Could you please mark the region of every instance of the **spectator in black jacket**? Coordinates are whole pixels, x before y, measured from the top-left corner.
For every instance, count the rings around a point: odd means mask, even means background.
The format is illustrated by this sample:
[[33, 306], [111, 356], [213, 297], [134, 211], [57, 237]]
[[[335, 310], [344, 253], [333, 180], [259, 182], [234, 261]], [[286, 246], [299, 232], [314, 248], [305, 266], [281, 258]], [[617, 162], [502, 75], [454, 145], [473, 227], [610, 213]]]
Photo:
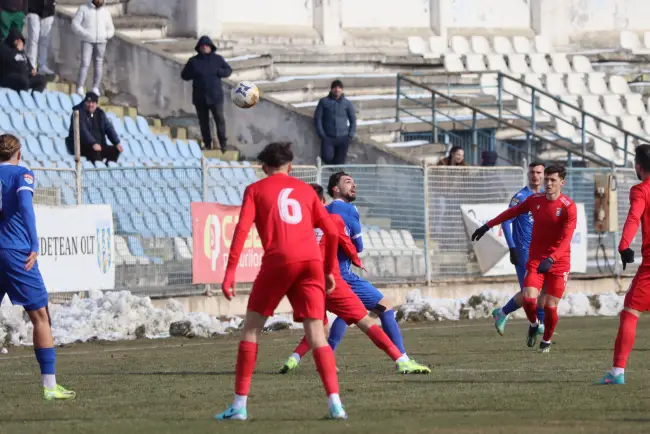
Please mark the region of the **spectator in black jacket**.
[[[123, 149], [120, 143], [120, 139], [115, 130], [110, 120], [106, 115], [104, 111], [98, 107], [99, 96], [92, 92], [88, 92], [85, 97], [84, 101], [73, 108], [74, 111], [79, 111], [80, 154], [94, 164], [95, 161], [116, 162]], [[74, 155], [74, 113], [73, 113], [70, 126], [69, 135], [66, 139], [66, 145], [69, 152]], [[109, 139], [113, 146], [107, 144], [107, 138]]]
[[223, 108], [224, 98], [221, 79], [229, 77], [232, 73], [232, 69], [222, 56], [216, 54], [216, 47], [208, 36], [201, 36], [195, 48], [198, 54], [189, 59], [182, 72], [181, 76], [184, 81], [192, 81], [193, 89], [192, 99], [196, 109], [204, 144], [207, 149], [212, 149], [212, 137], [210, 127], [209, 113], [211, 112], [215, 121], [219, 143], [222, 151], [226, 150], [227, 141], [224, 112]]
[[26, 91], [30, 89], [41, 92], [45, 89], [47, 83], [45, 77], [36, 74], [36, 70], [32, 66], [27, 56], [24, 51], [25, 40], [21, 33], [13, 27], [9, 33], [3, 44], [0, 44], [0, 87], [10, 88], [16, 91]]
[[21, 32], [22, 32], [24, 25], [25, 17], [27, 10], [27, 0], [0, 0], [0, 40], [4, 40], [9, 34], [10, 29], [14, 28]]
[[45, 75], [52, 75], [55, 73], [48, 67], [47, 63], [51, 40], [51, 35], [56, 5], [56, 0], [28, 0], [28, 9], [27, 22], [28, 34], [26, 51], [31, 64], [37, 68], [39, 73]]

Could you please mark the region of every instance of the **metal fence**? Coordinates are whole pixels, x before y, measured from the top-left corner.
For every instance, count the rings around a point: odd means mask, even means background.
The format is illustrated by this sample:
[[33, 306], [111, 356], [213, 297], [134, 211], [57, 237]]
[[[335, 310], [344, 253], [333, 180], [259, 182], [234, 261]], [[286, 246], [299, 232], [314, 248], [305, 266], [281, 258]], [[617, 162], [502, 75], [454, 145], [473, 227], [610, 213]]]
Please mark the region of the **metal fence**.
[[[481, 276], [460, 210], [461, 204], [505, 203], [526, 183], [524, 169], [517, 167], [468, 167], [373, 165], [346, 165], [342, 166], [296, 166], [291, 174], [307, 182], [319, 182], [326, 188], [330, 175], [343, 170], [354, 178], [357, 186], [357, 206], [365, 231], [363, 260], [372, 281], [397, 283], [434, 281]], [[112, 206], [116, 231], [117, 270], [115, 287], [154, 296], [159, 295], [199, 293], [204, 289], [191, 285], [192, 234], [190, 203], [205, 201], [239, 206], [246, 186], [265, 176], [260, 166], [246, 165], [236, 166], [225, 164], [217, 166], [197, 166], [91, 169], [34, 169], [36, 180], [35, 202], [54, 206], [63, 205], [108, 203]], [[611, 273], [616, 259], [617, 233], [600, 237], [593, 232], [594, 192], [594, 175], [609, 173], [607, 169], [570, 169], [564, 193], [585, 206], [589, 226], [588, 265], [590, 272]], [[638, 182], [632, 170], [616, 170], [619, 226], [623, 225], [628, 209], [629, 188]], [[634, 248], [639, 249], [640, 237], [636, 238]]]

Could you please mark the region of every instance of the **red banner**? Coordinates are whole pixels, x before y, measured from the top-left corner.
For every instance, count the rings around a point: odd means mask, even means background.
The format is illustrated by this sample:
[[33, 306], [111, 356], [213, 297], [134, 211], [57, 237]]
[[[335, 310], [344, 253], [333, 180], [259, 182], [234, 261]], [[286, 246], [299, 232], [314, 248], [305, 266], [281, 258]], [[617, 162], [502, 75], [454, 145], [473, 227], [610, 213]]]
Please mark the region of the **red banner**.
[[[220, 284], [224, 277], [234, 230], [239, 218], [240, 206], [227, 206], [214, 203], [191, 203], [193, 238], [193, 253], [192, 258], [193, 284]], [[253, 227], [244, 246], [235, 277], [237, 282], [253, 282], [259, 270], [264, 251], [257, 230]]]

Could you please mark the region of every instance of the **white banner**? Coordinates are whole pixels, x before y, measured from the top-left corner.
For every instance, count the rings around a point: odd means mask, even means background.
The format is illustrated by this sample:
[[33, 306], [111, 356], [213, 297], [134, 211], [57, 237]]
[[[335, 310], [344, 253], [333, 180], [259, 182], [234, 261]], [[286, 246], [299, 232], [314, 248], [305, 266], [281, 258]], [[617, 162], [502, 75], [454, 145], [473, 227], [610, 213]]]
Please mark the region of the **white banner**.
[[36, 225], [39, 238], [39, 250], [38, 265], [48, 292], [79, 291], [93, 289], [103, 290], [115, 288], [115, 248], [112, 212], [110, 205], [83, 205], [71, 207], [54, 207], [35, 205]]
[[[510, 263], [508, 246], [501, 225], [493, 228], [478, 242], [474, 242], [473, 247], [483, 276], [491, 276], [512, 275], [516, 274], [515, 267]], [[578, 220], [571, 244], [571, 272], [585, 273], [587, 268], [587, 224], [584, 204], [576, 204]], [[475, 230], [507, 209], [508, 204], [482, 204], [478, 205], [460, 205], [466, 230], [469, 238]]]

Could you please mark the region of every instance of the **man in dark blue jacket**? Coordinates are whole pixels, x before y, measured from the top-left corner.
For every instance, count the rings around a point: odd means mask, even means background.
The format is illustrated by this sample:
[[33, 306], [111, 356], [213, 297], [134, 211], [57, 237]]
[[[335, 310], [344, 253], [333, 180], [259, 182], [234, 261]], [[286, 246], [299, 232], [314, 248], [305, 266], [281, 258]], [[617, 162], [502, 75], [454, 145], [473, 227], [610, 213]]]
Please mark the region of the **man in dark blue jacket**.
[[222, 56], [216, 54], [216, 47], [208, 36], [201, 36], [195, 48], [198, 54], [189, 59], [182, 72], [181, 76], [184, 81], [192, 81], [193, 91], [192, 99], [196, 109], [202, 136], [206, 149], [212, 149], [212, 138], [209, 121], [209, 114], [211, 111], [215, 121], [219, 143], [222, 151], [226, 150], [227, 141], [223, 106], [224, 98], [221, 79], [229, 77], [232, 73], [232, 69]]
[[321, 154], [321, 158], [325, 164], [344, 164], [347, 157], [349, 142], [355, 136], [356, 128], [356, 117], [354, 107], [350, 101], [346, 99], [343, 93], [343, 83], [339, 80], [334, 80], [331, 85], [331, 90], [328, 96], [320, 100], [316, 109], [314, 116], [315, 126], [318, 134], [322, 141]]
[[[80, 154], [93, 164], [97, 161], [116, 162], [123, 149], [120, 143], [120, 139], [111, 122], [103, 110], [98, 107], [99, 96], [92, 92], [88, 92], [85, 97], [84, 101], [73, 108], [73, 111], [79, 111]], [[69, 135], [66, 139], [66, 145], [69, 152], [74, 155], [74, 133], [73, 129], [74, 121], [74, 113], [73, 113], [70, 126]], [[107, 142], [108, 138], [114, 146], [109, 145]]]

